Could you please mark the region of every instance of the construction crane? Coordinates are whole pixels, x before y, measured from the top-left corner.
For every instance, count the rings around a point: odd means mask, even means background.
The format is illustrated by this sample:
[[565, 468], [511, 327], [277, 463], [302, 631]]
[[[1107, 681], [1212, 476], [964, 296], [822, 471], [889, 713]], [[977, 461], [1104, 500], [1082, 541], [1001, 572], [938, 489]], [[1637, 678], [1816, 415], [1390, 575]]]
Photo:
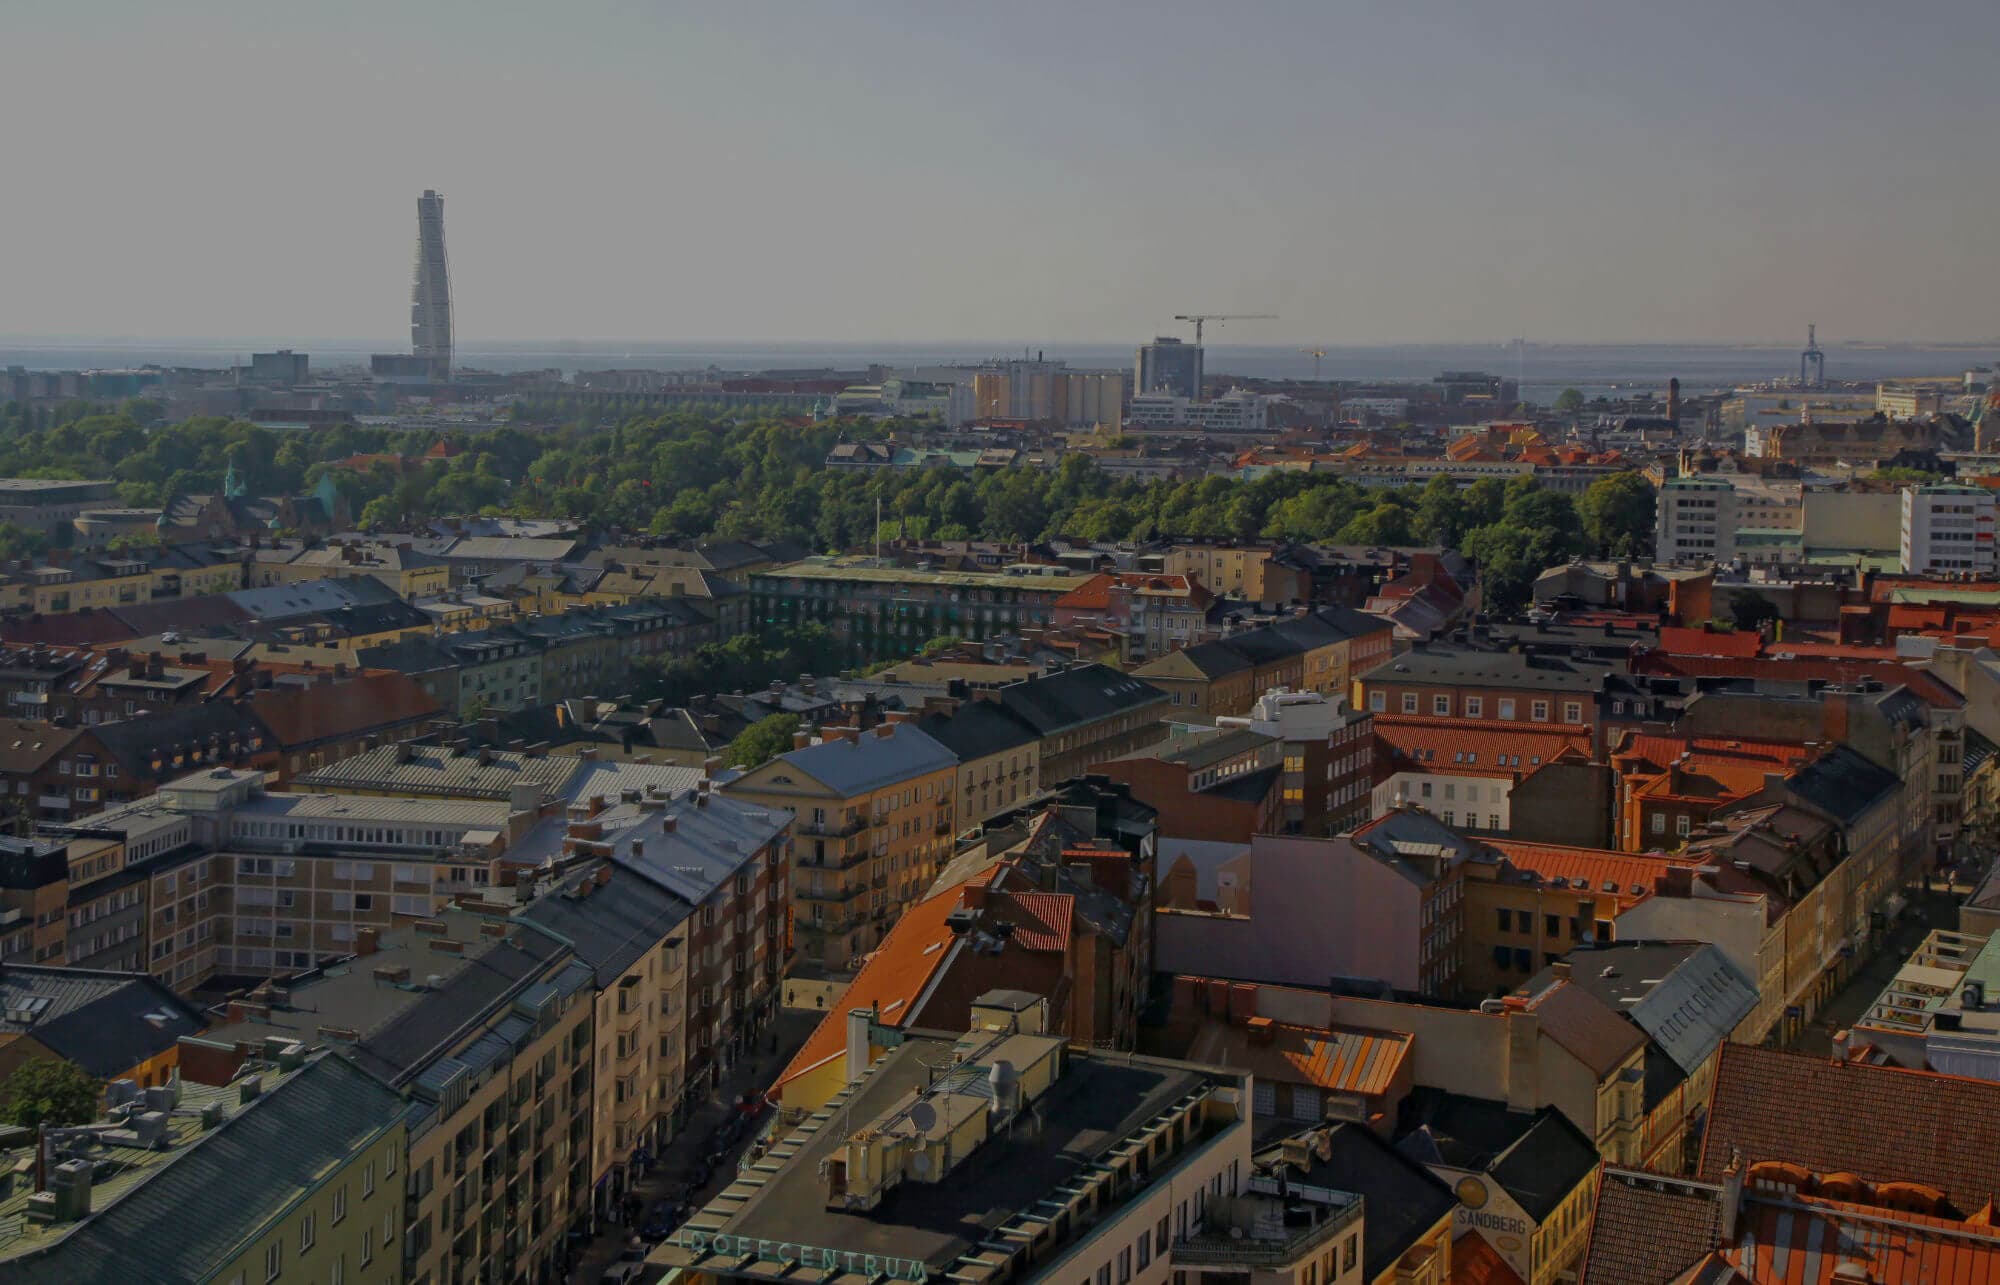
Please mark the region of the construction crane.
[[1219, 323], [1232, 320], [1261, 319], [1277, 319], [1275, 314], [1180, 314], [1175, 316], [1174, 320], [1193, 323], [1195, 330], [1195, 345], [1201, 346], [1203, 341], [1204, 324], [1211, 321]]
[[1816, 341], [1816, 325], [1809, 324], [1808, 346], [1800, 353], [1800, 364], [1799, 387], [1807, 389], [1825, 388], [1825, 358]]
[[1300, 353], [1312, 356], [1314, 360], [1314, 380], [1319, 381], [1321, 372], [1321, 362], [1327, 352], [1322, 349], [1314, 348], [1312, 349], [1299, 349]]

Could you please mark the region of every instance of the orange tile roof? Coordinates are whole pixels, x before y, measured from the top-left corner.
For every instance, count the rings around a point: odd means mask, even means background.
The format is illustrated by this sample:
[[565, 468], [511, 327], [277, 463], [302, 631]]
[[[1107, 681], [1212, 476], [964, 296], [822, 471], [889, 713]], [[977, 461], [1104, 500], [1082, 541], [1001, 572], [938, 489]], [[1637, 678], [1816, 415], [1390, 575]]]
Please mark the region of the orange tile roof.
[[1347, 1027], [1317, 1028], [1273, 1021], [1270, 1044], [1253, 1044], [1248, 1028], [1216, 1021], [1205, 1024], [1186, 1056], [1191, 1062], [1245, 1068], [1261, 1078], [1311, 1084], [1325, 1089], [1365, 1096], [1377, 1096], [1390, 1091], [1411, 1051], [1414, 1038], [1407, 1033]]
[[1059, 608], [1086, 610], [1104, 610], [1110, 606], [1110, 590], [1116, 579], [1109, 574], [1101, 573], [1091, 577], [1082, 584], [1057, 599], [1054, 605]]
[[1378, 714], [1373, 725], [1379, 741], [1391, 752], [1386, 765], [1391, 771], [1420, 770], [1443, 774], [1501, 777], [1530, 772], [1569, 748], [1587, 756], [1592, 748], [1589, 732], [1477, 719], [1414, 718], [1407, 720]]
[[774, 1083], [773, 1091], [845, 1051], [845, 1012], [856, 1007], [876, 1007], [884, 1024], [899, 1025], [906, 1019], [920, 994], [947, 956], [951, 933], [944, 920], [959, 904], [962, 884], [909, 906], [867, 961]]
[[1492, 839], [1492, 843], [1514, 868], [1531, 871], [1547, 881], [1563, 880], [1571, 886], [1602, 895], [1616, 895], [1621, 911], [1652, 895], [1656, 879], [1668, 868], [1699, 868], [1705, 859], [1676, 856], [1635, 854], [1599, 849]]
[[[1960, 1285], [1989, 1285], [2000, 1280], [2000, 1231], [1979, 1223], [1806, 1196], [1792, 1196], [1781, 1202], [1752, 1197], [1737, 1224], [1738, 1244], [1724, 1249], [1719, 1256], [1753, 1280], [1811, 1285], [1863, 1278], [1874, 1285], [1931, 1285], [1942, 1281]], [[1834, 1274], [1840, 1266], [1858, 1262], [1867, 1272], [1862, 1278]]]

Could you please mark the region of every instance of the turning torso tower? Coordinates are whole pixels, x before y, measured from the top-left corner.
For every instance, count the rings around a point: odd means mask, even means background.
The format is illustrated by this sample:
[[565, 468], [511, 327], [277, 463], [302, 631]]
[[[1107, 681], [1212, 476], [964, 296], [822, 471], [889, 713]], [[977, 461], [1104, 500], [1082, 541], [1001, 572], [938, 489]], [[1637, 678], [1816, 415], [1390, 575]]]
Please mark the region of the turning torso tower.
[[413, 355], [431, 361], [433, 378], [450, 379], [453, 354], [453, 327], [450, 283], [444, 232], [443, 196], [427, 189], [418, 201], [418, 237], [414, 271], [411, 322]]

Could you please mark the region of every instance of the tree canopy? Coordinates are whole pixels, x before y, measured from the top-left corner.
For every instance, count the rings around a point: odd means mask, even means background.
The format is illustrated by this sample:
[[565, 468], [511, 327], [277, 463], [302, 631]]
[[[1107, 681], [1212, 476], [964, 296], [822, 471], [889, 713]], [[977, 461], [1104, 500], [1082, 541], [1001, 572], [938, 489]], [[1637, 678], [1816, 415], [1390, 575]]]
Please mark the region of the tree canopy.
[[781, 713], [766, 716], [747, 728], [730, 742], [724, 756], [726, 765], [746, 769], [757, 767], [792, 748], [794, 734], [801, 724], [798, 715]]
[[33, 1128], [40, 1125], [69, 1126], [85, 1124], [95, 1118], [101, 1089], [97, 1081], [73, 1061], [36, 1056], [22, 1063], [0, 1083], [0, 1120], [14, 1126]]

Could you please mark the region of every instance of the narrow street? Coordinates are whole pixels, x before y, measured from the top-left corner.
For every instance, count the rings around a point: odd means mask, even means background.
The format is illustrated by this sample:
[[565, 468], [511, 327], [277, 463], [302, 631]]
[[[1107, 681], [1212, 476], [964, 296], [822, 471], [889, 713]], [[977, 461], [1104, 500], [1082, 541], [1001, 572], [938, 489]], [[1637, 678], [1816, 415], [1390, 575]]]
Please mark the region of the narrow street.
[[[713, 1136], [733, 1112], [733, 1105], [743, 1093], [760, 1093], [769, 1086], [818, 1023], [823, 1013], [782, 1011], [763, 1037], [754, 1056], [740, 1061], [720, 1087], [702, 1100], [686, 1121], [679, 1135], [662, 1150], [654, 1167], [634, 1185], [642, 1222], [654, 1202], [675, 1197], [698, 1207], [725, 1184], [743, 1150], [770, 1118], [769, 1107], [728, 1147], [703, 1188], [690, 1190], [697, 1168], [709, 1157]], [[606, 1224], [582, 1253], [569, 1279], [579, 1285], [593, 1285], [615, 1263], [637, 1229], [629, 1224]], [[657, 1270], [639, 1280], [654, 1279]]]
[[1833, 1035], [1860, 1020], [1923, 939], [1935, 928], [1956, 928], [1958, 907], [1966, 890], [1948, 891], [1945, 883], [1933, 882], [1912, 899], [1908, 911], [1892, 929], [1887, 940], [1830, 1001], [1790, 1046], [1796, 1051], [1831, 1057]]

